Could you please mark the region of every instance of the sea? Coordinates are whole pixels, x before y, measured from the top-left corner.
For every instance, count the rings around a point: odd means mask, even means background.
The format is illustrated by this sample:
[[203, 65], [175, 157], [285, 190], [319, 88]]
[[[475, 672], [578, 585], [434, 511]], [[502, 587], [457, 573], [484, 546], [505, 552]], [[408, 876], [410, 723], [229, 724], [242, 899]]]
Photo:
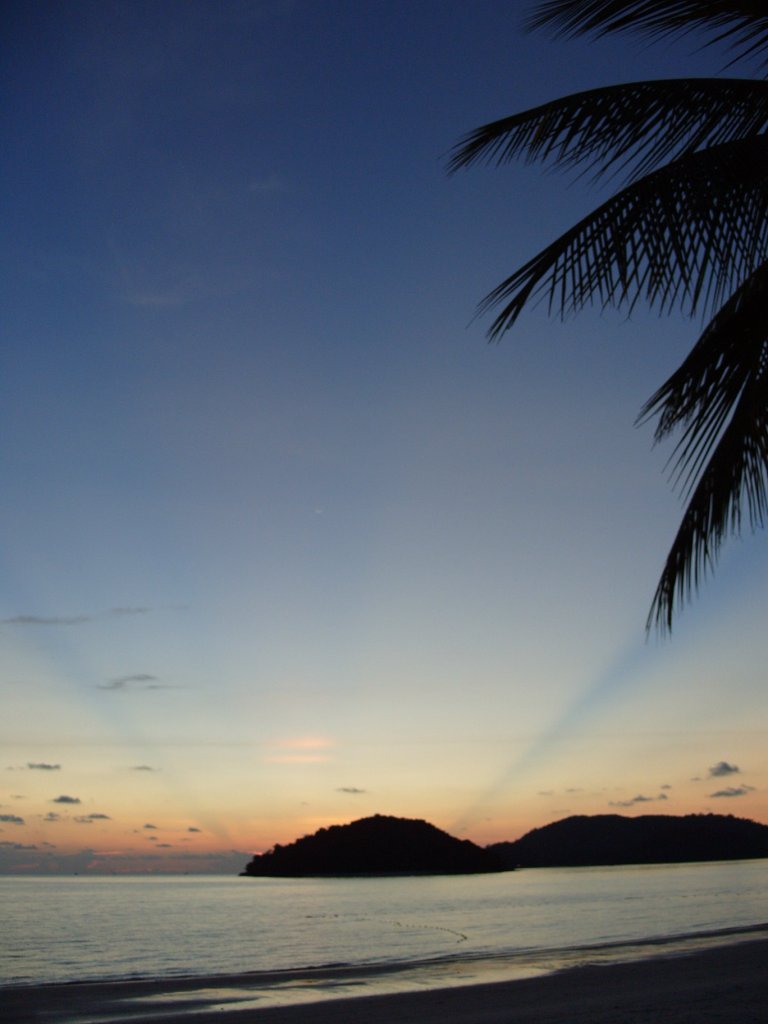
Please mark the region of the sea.
[[27, 986], [82, 981], [216, 977], [219, 990], [237, 990], [238, 978], [249, 975], [250, 993], [269, 994], [269, 1005], [321, 998], [529, 977], [574, 965], [625, 961], [654, 955], [681, 954], [707, 946], [768, 937], [768, 860], [691, 864], [518, 870], [495, 875], [305, 879], [194, 876], [0, 877], [0, 986]]

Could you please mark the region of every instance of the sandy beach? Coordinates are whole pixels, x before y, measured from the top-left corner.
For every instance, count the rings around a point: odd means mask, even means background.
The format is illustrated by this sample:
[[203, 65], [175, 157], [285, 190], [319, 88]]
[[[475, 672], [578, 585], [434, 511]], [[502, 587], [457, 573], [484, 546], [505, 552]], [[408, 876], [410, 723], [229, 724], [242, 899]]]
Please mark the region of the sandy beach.
[[534, 978], [383, 995], [328, 997], [334, 986], [344, 985], [343, 972], [326, 971], [320, 976], [296, 975], [294, 983], [324, 994], [320, 1000], [289, 1006], [258, 1005], [266, 976], [258, 976], [259, 993], [253, 976], [36, 986], [0, 990], [4, 1024], [90, 1024], [131, 1021], [146, 1024], [311, 1024], [460, 1024], [704, 1024], [763, 1024], [768, 1006], [768, 939], [734, 944], [688, 954], [659, 957], [631, 963], [577, 967]]

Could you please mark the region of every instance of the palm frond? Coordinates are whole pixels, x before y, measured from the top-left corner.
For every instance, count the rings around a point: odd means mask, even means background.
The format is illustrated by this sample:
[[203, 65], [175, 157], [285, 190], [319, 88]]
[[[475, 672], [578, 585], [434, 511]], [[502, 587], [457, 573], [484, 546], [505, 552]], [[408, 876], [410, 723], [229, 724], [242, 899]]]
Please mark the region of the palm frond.
[[581, 92], [485, 125], [468, 134], [455, 148], [448, 167], [453, 172], [481, 161], [501, 165], [521, 156], [558, 167], [592, 169], [596, 178], [613, 171], [627, 173], [627, 182], [636, 180], [660, 165], [691, 152], [764, 133], [768, 128], [768, 81], [741, 79], [673, 79], [632, 83]]
[[[451, 171], [483, 161], [500, 165], [519, 157], [601, 178], [620, 175], [625, 181], [619, 191], [497, 286], [481, 303], [478, 311], [498, 310], [488, 333], [495, 340], [508, 330], [529, 302], [539, 299], [561, 316], [592, 304], [630, 307], [641, 299], [665, 313], [677, 307], [688, 313], [720, 307], [689, 356], [644, 406], [640, 418], [657, 417], [655, 440], [681, 432], [670, 459], [673, 479], [688, 503], [656, 591], [647, 623], [669, 631], [677, 604], [689, 598], [715, 562], [725, 537], [740, 532], [743, 520], [755, 528], [768, 521], [768, 83], [735, 79], [677, 79], [625, 84], [576, 94], [483, 126], [465, 137], [454, 150], [449, 165]], [[768, 65], [768, 3], [764, 0], [548, 0], [537, 4], [527, 26], [552, 28], [560, 36], [636, 31], [658, 38], [703, 31], [711, 42], [730, 46], [734, 61], [755, 55]]]
[[480, 314], [503, 304], [488, 333], [493, 340], [511, 327], [529, 300], [546, 296], [550, 309], [563, 315], [597, 301], [602, 307], [634, 303], [642, 298], [666, 312], [679, 305], [689, 313], [719, 305], [768, 258], [768, 138], [760, 136], [686, 155], [621, 190], [495, 288], [479, 306]]
[[653, 440], [658, 444], [679, 427], [686, 429], [673, 454], [675, 461], [675, 477], [679, 480], [695, 471], [695, 464], [708, 456], [712, 443], [750, 374], [760, 365], [767, 327], [766, 314], [768, 307], [768, 262], [764, 262], [728, 300], [710, 322], [682, 364], [646, 402], [637, 419], [638, 425], [658, 416]]
[[[696, 410], [682, 454], [684, 464], [692, 457], [698, 467], [706, 454], [710, 454], [691, 493], [684, 517], [669, 553], [650, 610], [647, 627], [670, 631], [676, 604], [688, 599], [714, 564], [726, 535], [741, 533], [744, 503], [752, 530], [764, 525], [768, 514], [768, 326], [765, 316], [765, 268], [761, 268], [762, 287], [756, 287], [742, 312], [722, 317], [719, 329], [715, 328], [716, 317], [702, 338], [707, 347], [729, 354], [719, 366], [717, 362], [707, 372], [700, 369], [691, 375], [691, 382], [698, 380], [702, 391], [695, 402], [683, 396], [683, 404]], [[740, 350], [738, 338], [744, 336], [745, 346]], [[711, 383], [712, 378], [721, 380], [720, 386]]]
[[742, 59], [764, 50], [768, 44], [768, 11], [763, 0], [548, 0], [537, 5], [527, 23], [529, 28], [553, 27], [558, 35], [567, 36], [590, 33], [600, 36], [608, 33], [639, 30], [654, 37], [687, 34], [698, 27], [714, 33], [713, 42], [725, 42], [735, 51], [734, 60]]

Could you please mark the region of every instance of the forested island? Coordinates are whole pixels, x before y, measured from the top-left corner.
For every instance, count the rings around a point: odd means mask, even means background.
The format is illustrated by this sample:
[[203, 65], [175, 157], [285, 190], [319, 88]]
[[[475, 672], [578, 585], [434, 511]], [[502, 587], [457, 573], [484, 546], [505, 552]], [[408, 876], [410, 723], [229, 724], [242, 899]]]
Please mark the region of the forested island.
[[279, 877], [440, 874], [470, 874], [505, 870], [492, 852], [466, 840], [459, 840], [425, 821], [380, 815], [375, 815], [348, 824], [323, 828], [286, 846], [276, 844], [270, 851], [253, 857], [242, 874], [252, 876], [275, 876]]
[[506, 871], [519, 867], [554, 867], [665, 863], [747, 859], [768, 857], [768, 826], [750, 820], [717, 814], [625, 816], [615, 814], [569, 817], [534, 830], [513, 842], [500, 842], [484, 848], [470, 841], [458, 839], [422, 820], [375, 815], [344, 825], [331, 826], [284, 846], [277, 844], [267, 852], [253, 857], [241, 874], [247, 876], [289, 877], [442, 874], [469, 874]]
[[625, 816], [612, 815], [572, 816], [531, 831], [516, 841], [493, 844], [489, 848], [507, 867], [603, 866], [608, 865], [666, 863], [747, 859], [768, 857], [768, 826], [746, 819], [714, 814]]

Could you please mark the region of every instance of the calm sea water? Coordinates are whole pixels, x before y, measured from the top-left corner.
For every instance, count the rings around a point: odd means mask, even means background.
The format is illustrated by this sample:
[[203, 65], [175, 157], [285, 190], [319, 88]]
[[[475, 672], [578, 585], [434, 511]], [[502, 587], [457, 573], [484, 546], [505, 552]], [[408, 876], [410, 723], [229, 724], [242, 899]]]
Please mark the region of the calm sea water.
[[641, 956], [651, 950], [686, 947], [713, 940], [734, 941], [758, 926], [768, 926], [768, 860], [691, 865], [525, 870], [503, 874], [460, 877], [287, 880], [216, 877], [1, 877], [0, 984], [33, 984], [88, 979], [222, 975], [340, 965], [366, 970], [372, 965], [439, 970], [495, 965], [499, 970], [533, 973], [570, 963]]

